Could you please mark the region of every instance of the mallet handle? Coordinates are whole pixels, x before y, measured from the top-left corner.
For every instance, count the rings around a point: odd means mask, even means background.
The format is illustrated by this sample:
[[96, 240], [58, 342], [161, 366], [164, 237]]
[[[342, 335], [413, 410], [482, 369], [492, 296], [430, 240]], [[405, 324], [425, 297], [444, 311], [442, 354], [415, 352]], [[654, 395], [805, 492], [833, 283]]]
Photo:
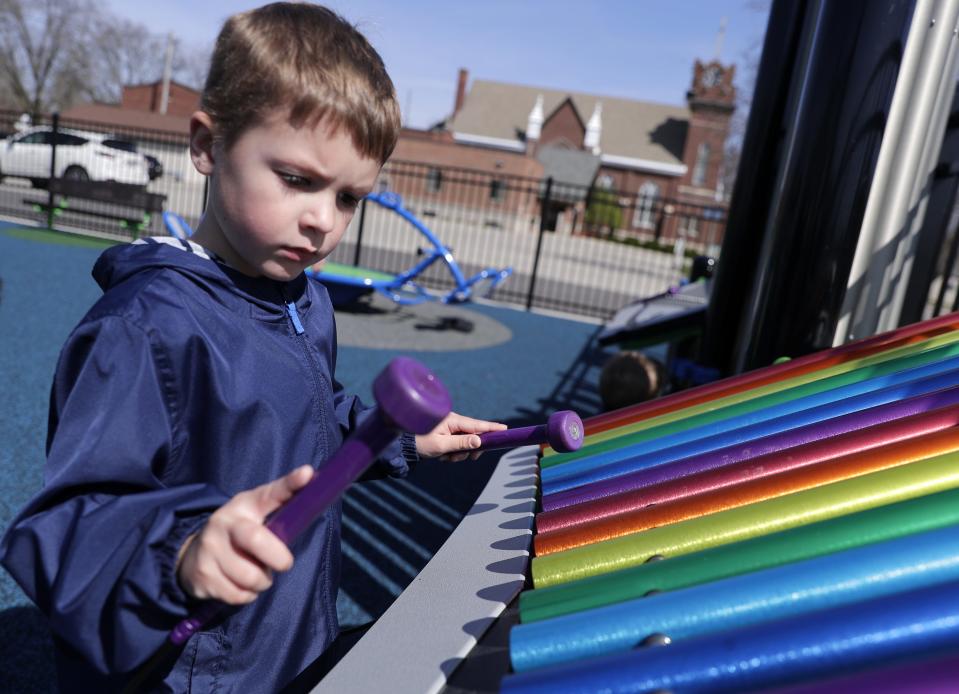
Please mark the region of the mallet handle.
[[547, 442], [546, 425], [539, 425], [515, 428], [497, 431], [487, 432], [480, 434], [481, 445], [478, 450], [489, 450], [516, 447], [526, 445], [539, 445]]
[[[377, 407], [332, 456], [319, 467], [308, 484], [300, 490], [269, 518], [265, 525], [287, 545], [291, 545], [298, 535], [304, 530], [369, 467], [377, 455], [395, 438], [398, 433]], [[189, 617], [182, 620], [170, 633], [169, 640], [176, 646], [184, 644], [192, 635], [214, 620], [227, 606], [216, 601], [203, 602]]]
[[[451, 407], [448, 392], [429, 370], [411, 359], [401, 357], [393, 360], [378, 376], [373, 387], [377, 405], [333, 455], [319, 466], [311, 480], [268, 519], [265, 525], [288, 546], [372, 464], [378, 454], [384, 449], [403, 431], [408, 430], [414, 433], [428, 433], [447, 415]], [[221, 613], [226, 607], [217, 601], [209, 601], [202, 604], [170, 632], [169, 641], [176, 646], [182, 645], [195, 633]]]

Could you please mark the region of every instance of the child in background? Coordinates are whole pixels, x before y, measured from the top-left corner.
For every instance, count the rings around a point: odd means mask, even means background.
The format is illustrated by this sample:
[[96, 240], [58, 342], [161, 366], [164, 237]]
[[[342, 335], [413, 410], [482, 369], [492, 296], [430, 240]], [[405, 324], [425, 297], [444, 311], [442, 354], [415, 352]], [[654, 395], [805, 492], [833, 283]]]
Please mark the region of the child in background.
[[[313, 469], [332, 454], [366, 411], [334, 378], [336, 347], [333, 311], [324, 287], [302, 273], [331, 253], [392, 150], [400, 127], [394, 88], [378, 55], [359, 32], [331, 11], [315, 5], [278, 3], [230, 17], [218, 37], [199, 111], [191, 117], [190, 149], [195, 168], [210, 178], [209, 206], [191, 241], [155, 238], [109, 249], [98, 260], [93, 274], [106, 292], [72, 333], [60, 356], [52, 391], [44, 488], [12, 523], [0, 546], [2, 563], [51, 621], [61, 691], [109, 691], [119, 689], [199, 600], [212, 599], [236, 605], [257, 601], [192, 638], [178, 658], [161, 673], [163, 691], [273, 692], [289, 683], [327, 648], [338, 632], [335, 604], [340, 563], [338, 503], [296, 543], [293, 553], [262, 525], [265, 518], [311, 479]], [[377, 463], [382, 474], [403, 475], [418, 456], [465, 458], [480, 444], [477, 434], [504, 426], [452, 414], [429, 436], [405, 436]]]
[[659, 396], [664, 385], [665, 370], [661, 363], [638, 351], [626, 350], [616, 354], [605, 363], [601, 371], [599, 386], [600, 395], [605, 411], [611, 411], [646, 401]]

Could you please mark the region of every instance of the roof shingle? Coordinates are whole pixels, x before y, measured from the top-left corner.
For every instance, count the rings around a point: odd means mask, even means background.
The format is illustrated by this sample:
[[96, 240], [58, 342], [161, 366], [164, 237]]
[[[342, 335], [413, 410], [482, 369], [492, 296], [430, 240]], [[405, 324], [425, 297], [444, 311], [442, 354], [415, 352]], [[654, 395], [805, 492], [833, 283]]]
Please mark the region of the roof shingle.
[[681, 165], [690, 113], [687, 107], [669, 105], [481, 80], [474, 80], [462, 108], [453, 119], [450, 128], [455, 133], [522, 142], [529, 115], [538, 95], [542, 95], [544, 112], [546, 118], [569, 97], [580, 115], [587, 119], [592, 114], [597, 102], [602, 102], [602, 125], [600, 148], [603, 154], [650, 161], [670, 165]]

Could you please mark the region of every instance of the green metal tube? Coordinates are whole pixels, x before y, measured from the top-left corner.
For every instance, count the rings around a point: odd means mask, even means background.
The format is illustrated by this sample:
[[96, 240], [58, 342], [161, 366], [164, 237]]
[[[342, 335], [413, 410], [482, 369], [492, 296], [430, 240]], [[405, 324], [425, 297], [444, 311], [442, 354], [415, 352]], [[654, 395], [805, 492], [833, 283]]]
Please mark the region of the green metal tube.
[[664, 592], [819, 556], [959, 523], [959, 489], [953, 489], [823, 521], [626, 569], [521, 593], [519, 603], [520, 621], [526, 622], [536, 621], [642, 597], [651, 591]]
[[755, 503], [532, 559], [532, 576], [535, 587], [541, 588], [641, 565], [653, 556], [672, 557], [752, 538], [913, 498], [959, 487], [959, 452], [952, 452], [909, 464]]

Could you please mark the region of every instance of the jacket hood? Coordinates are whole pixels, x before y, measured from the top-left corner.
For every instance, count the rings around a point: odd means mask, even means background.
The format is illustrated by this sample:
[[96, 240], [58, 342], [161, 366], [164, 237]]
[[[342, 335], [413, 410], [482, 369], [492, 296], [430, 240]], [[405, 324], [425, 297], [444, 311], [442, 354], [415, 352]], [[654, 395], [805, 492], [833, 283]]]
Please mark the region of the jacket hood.
[[287, 283], [263, 277], [249, 277], [221, 263], [167, 243], [148, 243], [118, 244], [102, 253], [93, 268], [92, 276], [104, 292], [144, 273], [171, 271], [177, 273], [234, 308], [243, 310], [251, 304], [272, 316], [285, 312], [285, 304], [292, 301], [301, 310], [308, 308], [311, 302], [311, 293], [305, 273]]

